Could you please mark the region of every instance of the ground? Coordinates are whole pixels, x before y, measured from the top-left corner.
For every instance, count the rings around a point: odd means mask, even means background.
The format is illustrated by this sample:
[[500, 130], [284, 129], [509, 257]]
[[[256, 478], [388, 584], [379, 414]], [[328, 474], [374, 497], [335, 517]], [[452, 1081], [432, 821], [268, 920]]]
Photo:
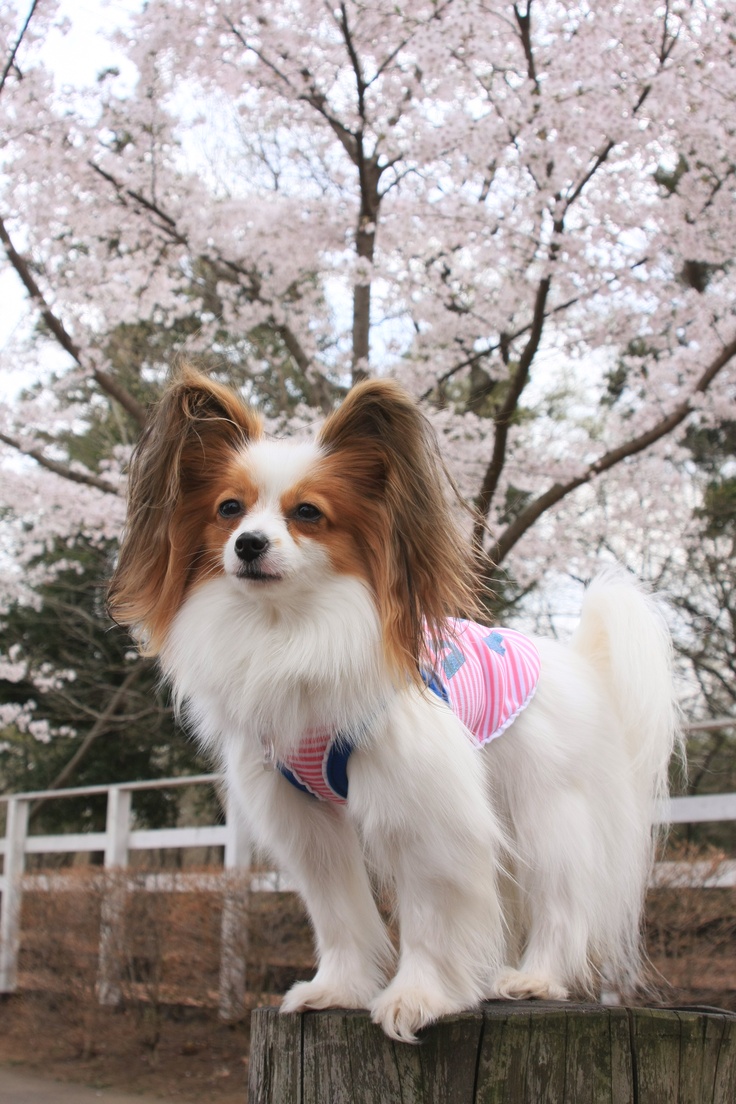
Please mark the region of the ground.
[[62, 1009], [32, 995], [17, 994], [0, 1001], [0, 1065], [11, 1065], [52, 1079], [73, 1081], [99, 1088], [115, 1087], [132, 1093], [143, 1092], [172, 1101], [206, 1101], [215, 1104], [244, 1104], [247, 1093], [249, 1028], [248, 1019], [234, 1026], [220, 1024], [214, 1016], [193, 1015], [180, 1009], [167, 1009], [155, 1030], [159, 1036], [155, 1048], [144, 1041], [139, 1014], [132, 1010], [114, 1011], [100, 1010], [88, 1027], [93, 1029], [94, 1044], [90, 1046], [89, 1035], [72, 1017], [65, 1018]]

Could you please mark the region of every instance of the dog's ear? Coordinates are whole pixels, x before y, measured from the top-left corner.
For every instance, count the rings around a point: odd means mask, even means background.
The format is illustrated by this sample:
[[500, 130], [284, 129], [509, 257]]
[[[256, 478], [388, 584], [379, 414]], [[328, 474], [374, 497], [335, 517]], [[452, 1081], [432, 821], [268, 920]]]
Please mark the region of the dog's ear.
[[154, 409], [130, 461], [128, 489], [128, 512], [124, 537], [108, 595], [109, 612], [119, 623], [135, 627], [149, 652], [157, 651], [158, 629], [169, 622], [182, 593], [186, 567], [181, 562], [192, 550], [176, 546], [181, 542], [175, 527], [176, 512], [185, 496], [193, 501], [228, 455], [262, 433], [260, 419], [236, 393], [187, 366], [178, 371]]
[[133, 509], [159, 510], [173, 507], [183, 491], [191, 490], [208, 470], [215, 454], [238, 449], [262, 432], [260, 418], [235, 392], [186, 365], [174, 377], [155, 408], [136, 449], [130, 466], [129, 503]]
[[341, 406], [327, 418], [320, 435], [320, 442], [330, 451], [345, 447], [359, 440], [371, 440], [391, 443], [394, 447], [403, 442], [408, 445], [410, 441], [424, 434], [424, 419], [412, 398], [394, 381], [387, 379], [377, 379], [360, 382], [349, 391]]
[[366, 520], [363, 545], [372, 562], [372, 574], [388, 652], [401, 671], [415, 678], [425, 653], [425, 631], [435, 643], [442, 637], [447, 617], [474, 614], [478, 608], [478, 580], [469, 538], [462, 532], [448, 496], [449, 484], [434, 431], [412, 398], [396, 383], [386, 379], [366, 381], [351, 389], [341, 407], [327, 419], [319, 438], [325, 453], [336, 457], [347, 479], [354, 478], [357, 496], [371, 503], [370, 521]]

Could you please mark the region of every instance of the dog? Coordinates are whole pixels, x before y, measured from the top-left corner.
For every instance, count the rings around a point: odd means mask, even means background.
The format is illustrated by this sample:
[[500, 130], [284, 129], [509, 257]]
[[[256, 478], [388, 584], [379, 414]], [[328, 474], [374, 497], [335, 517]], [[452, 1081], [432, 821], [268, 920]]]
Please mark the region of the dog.
[[[269, 439], [257, 412], [229, 389], [186, 366], [170, 382], [138, 444], [130, 466], [128, 519], [110, 589], [110, 613], [131, 629], [144, 653], [157, 656], [179, 712], [218, 761], [251, 835], [298, 886], [313, 925], [318, 966], [313, 980], [295, 984], [283, 999], [283, 1011], [340, 1007], [367, 1009], [390, 1038], [410, 1042], [429, 1023], [493, 998], [559, 1000], [598, 993], [602, 984], [632, 986], [640, 975], [640, 915], [653, 856], [654, 807], [666, 795], [668, 763], [678, 738], [670, 639], [658, 602], [620, 570], [605, 571], [590, 584], [571, 646], [485, 625], [477, 604], [477, 574], [447, 492], [444, 468], [431, 427], [409, 396], [389, 379], [364, 380], [325, 421], [315, 439]], [[376, 883], [394, 892], [399, 939], [396, 950], [375, 901]]]

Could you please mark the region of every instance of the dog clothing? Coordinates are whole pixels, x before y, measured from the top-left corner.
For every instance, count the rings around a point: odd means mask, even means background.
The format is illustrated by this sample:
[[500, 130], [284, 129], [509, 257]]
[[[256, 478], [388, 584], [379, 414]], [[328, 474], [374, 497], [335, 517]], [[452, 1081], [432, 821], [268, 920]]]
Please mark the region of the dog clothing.
[[[453, 620], [448, 623], [449, 631], [436, 650], [427, 638], [432, 670], [421, 674], [428, 687], [448, 704], [478, 746], [482, 746], [503, 733], [532, 699], [537, 686], [541, 666], [538, 652], [531, 640], [518, 631], [507, 629], [491, 629], [471, 621]], [[319, 799], [345, 805], [348, 794], [347, 763], [357, 741], [347, 733], [319, 729], [309, 731], [296, 751], [277, 764], [279, 771], [295, 786]]]

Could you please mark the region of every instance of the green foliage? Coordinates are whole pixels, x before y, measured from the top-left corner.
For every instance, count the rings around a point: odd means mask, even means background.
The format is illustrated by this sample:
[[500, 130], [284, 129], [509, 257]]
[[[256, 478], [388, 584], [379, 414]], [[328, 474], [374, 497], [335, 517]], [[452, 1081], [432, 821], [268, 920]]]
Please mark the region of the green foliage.
[[[79, 538], [72, 548], [57, 549], [54, 556], [59, 568], [54, 577], [36, 590], [40, 609], [17, 603], [10, 608], [0, 629], [0, 649], [26, 671], [18, 681], [0, 678], [0, 705], [11, 703], [27, 707], [26, 719], [3, 730], [0, 746], [0, 784], [5, 791], [42, 790], [54, 784], [94, 729], [96, 734], [63, 785], [81, 786], [169, 776], [206, 770], [193, 745], [174, 722], [171, 709], [152, 663], [135, 657], [127, 634], [111, 625], [104, 607], [109, 555]], [[104, 827], [105, 797], [48, 802], [38, 813], [37, 822], [44, 829], [52, 832], [72, 823], [95, 831]], [[176, 818], [178, 797], [151, 790], [135, 802], [140, 820], [153, 826], [172, 824]]]
[[606, 389], [601, 401], [604, 407], [612, 408], [618, 405], [619, 410], [627, 399], [641, 391], [648, 377], [651, 364], [657, 362], [661, 354], [660, 350], [642, 338], [638, 338], [629, 342], [613, 366], [605, 375]]
[[[680, 656], [687, 664], [701, 700], [706, 702], [706, 719], [733, 719], [736, 715], [736, 572], [734, 568], [734, 550], [736, 546], [736, 479], [730, 474], [736, 449], [736, 422], [731, 421], [715, 426], [692, 426], [685, 439], [693, 461], [702, 475], [704, 488], [701, 503], [693, 512], [699, 532], [685, 547], [688, 561], [685, 574], [678, 577], [671, 586], [672, 601], [684, 615], [692, 630], [679, 643]], [[688, 743], [688, 790], [697, 793], [724, 793], [736, 790], [736, 729], [728, 724], [718, 728], [692, 733]], [[684, 836], [691, 842], [708, 843], [731, 852], [736, 848], [736, 832], [730, 823], [694, 825], [678, 830], [677, 837]]]
[[520, 514], [533, 498], [532, 493], [518, 488], [510, 484], [506, 487], [503, 511], [500, 517], [501, 524], [506, 525], [510, 524]]
[[727, 462], [736, 456], [736, 422], [728, 421], [716, 427], [696, 428], [689, 433], [686, 440], [694, 459], [700, 468], [710, 477], [705, 488], [702, 505], [696, 510], [696, 516], [703, 520], [703, 533], [707, 538], [727, 537], [736, 538], [736, 478], [730, 472]]
[[723, 535], [736, 536], [736, 478], [730, 477], [725, 477], [719, 480], [711, 481], [706, 488], [703, 507], [698, 511], [698, 515], [706, 520], [705, 534], [709, 537], [715, 537]]
[[523, 588], [509, 571], [503, 567], [496, 570], [489, 575], [485, 590], [481, 598], [482, 603], [485, 613], [485, 621], [491, 625], [501, 625], [508, 624], [513, 617], [516, 610], [531, 591], [536, 588], [536, 583]]
[[724, 421], [715, 426], [704, 426], [697, 425], [688, 430], [685, 440], [686, 444], [699, 467], [709, 474], [720, 473], [725, 462], [733, 459], [736, 454], [736, 421]]

